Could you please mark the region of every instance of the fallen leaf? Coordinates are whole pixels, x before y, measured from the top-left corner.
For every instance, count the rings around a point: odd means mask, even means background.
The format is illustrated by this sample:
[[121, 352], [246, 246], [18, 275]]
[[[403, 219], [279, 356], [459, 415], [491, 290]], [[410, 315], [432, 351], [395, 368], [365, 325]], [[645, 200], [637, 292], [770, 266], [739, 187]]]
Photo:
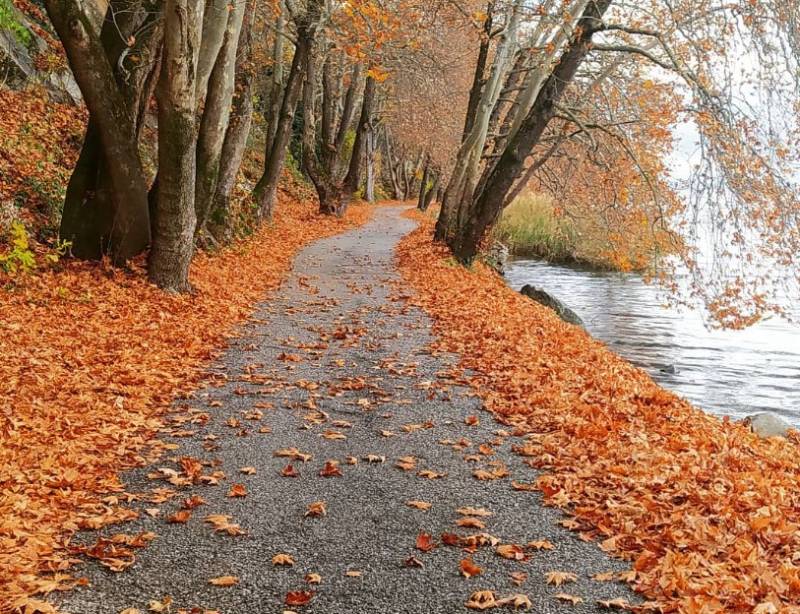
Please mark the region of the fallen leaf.
[[319, 573], [308, 573], [305, 577], [305, 581], [310, 584], [320, 584], [322, 579]]
[[469, 578], [481, 574], [483, 570], [478, 566], [474, 562], [471, 558], [465, 558], [460, 561], [459, 565], [461, 573], [464, 577]]
[[363, 574], [362, 573], [361, 571], [353, 570], [349, 570], [344, 574], [348, 577], [359, 577]]
[[604, 608], [613, 609], [627, 610], [631, 608], [631, 604], [628, 600], [621, 598], [617, 598], [610, 600], [598, 600], [597, 604]]
[[521, 561], [526, 559], [527, 557], [522, 547], [515, 544], [503, 544], [496, 547], [496, 553], [500, 556], [507, 559]]
[[484, 508], [465, 507], [461, 507], [456, 510], [458, 514], [466, 516], [488, 517], [492, 516], [492, 512], [489, 511]]
[[565, 583], [573, 582], [577, 580], [576, 574], [570, 572], [554, 571], [550, 571], [545, 574], [546, 581], [547, 583], [558, 587]]
[[248, 475], [255, 475], [257, 472], [256, 468], [251, 466], [248, 466], [240, 468], [240, 472], [243, 474]]
[[496, 597], [492, 591], [485, 590], [483, 591], [478, 591], [473, 593], [465, 604], [467, 608], [483, 611], [489, 609], [497, 607]]
[[535, 540], [527, 543], [526, 547], [533, 549], [540, 550], [552, 550], [556, 547], [548, 540]]
[[226, 575], [228, 576], [222, 576], [210, 579], [207, 583], [220, 587], [228, 587], [236, 585], [239, 583], [239, 578], [235, 576]]
[[464, 528], [469, 528], [482, 529], [486, 528], [485, 523], [478, 518], [472, 517], [461, 517], [456, 522], [457, 526]]
[[185, 523], [190, 519], [191, 515], [191, 511], [187, 510], [180, 510], [167, 517], [167, 522], [175, 524], [181, 524]]
[[437, 545], [430, 534], [424, 533], [419, 533], [417, 537], [415, 547], [421, 551], [426, 552], [433, 550]]
[[496, 601], [497, 606], [505, 606], [510, 605], [516, 610], [522, 608], [528, 611], [533, 605], [527, 595], [521, 594], [514, 594]]
[[406, 567], [410, 567], [423, 568], [423, 563], [417, 557], [411, 556], [403, 562]]
[[231, 489], [229, 491], [227, 496], [231, 498], [239, 498], [247, 496], [247, 491], [244, 485], [239, 483], [237, 483], [232, 485]]
[[332, 460], [328, 460], [320, 471], [319, 475], [323, 477], [341, 477], [342, 473], [339, 467], [338, 461]]
[[442, 478], [446, 476], [446, 474], [436, 472], [432, 470], [427, 470], [427, 469], [419, 472], [416, 474], [420, 477], [433, 480]]
[[273, 566], [293, 566], [295, 563], [294, 559], [290, 555], [282, 553], [280, 553], [273, 556], [272, 560]]
[[326, 509], [326, 505], [324, 501], [317, 501], [308, 505], [305, 514], [306, 517], [318, 517], [325, 516], [327, 512]]
[[308, 591], [300, 590], [298, 591], [289, 591], [286, 595], [285, 600], [285, 604], [291, 606], [304, 606], [310, 602], [315, 593], [314, 591]]
[[574, 605], [581, 603], [585, 600], [578, 596], [573, 595], [566, 593], [561, 592], [554, 595], [555, 598], [562, 601], [568, 602]]
[[421, 510], [429, 510], [432, 506], [432, 504], [428, 502], [416, 500], [410, 500], [405, 503], [410, 507], [415, 508]]
[[527, 572], [520, 571], [510, 572], [510, 576], [512, 583], [518, 586], [522, 584], [527, 580], [528, 576]]
[[281, 476], [286, 477], [290, 477], [295, 478], [300, 476], [299, 472], [295, 468], [292, 464], [287, 464], [283, 469], [280, 474]]

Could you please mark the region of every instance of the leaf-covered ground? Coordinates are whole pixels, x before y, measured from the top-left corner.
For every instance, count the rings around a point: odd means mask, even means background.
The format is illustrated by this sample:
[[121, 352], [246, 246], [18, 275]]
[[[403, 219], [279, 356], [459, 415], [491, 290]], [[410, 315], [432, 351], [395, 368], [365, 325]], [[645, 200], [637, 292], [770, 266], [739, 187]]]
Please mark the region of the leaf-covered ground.
[[560, 526], [561, 512], [539, 506], [540, 495], [526, 487], [538, 473], [512, 451], [521, 441], [480, 411], [480, 401], [460, 380], [454, 357], [431, 352], [430, 320], [419, 309], [409, 308], [394, 287], [400, 278], [393, 266], [394, 246], [413, 226], [394, 208], [380, 208], [366, 226], [313, 243], [296, 256], [293, 274], [261, 304], [233, 343], [211, 366], [209, 385], [174, 403], [158, 436], [176, 445], [156, 464], [120, 474], [134, 519], [120, 525], [76, 534], [71, 543], [83, 564], [72, 569], [88, 579], [88, 586], [50, 596], [62, 611], [77, 614], [132, 614], [149, 610], [193, 614], [294, 611], [309, 614], [450, 614], [471, 608], [528, 608], [540, 614], [596, 614], [607, 603], [631, 600], [631, 591], [617, 579], [625, 566]]
[[195, 388], [205, 367], [268, 290], [277, 286], [289, 269], [293, 255], [306, 243], [364, 223], [370, 214], [366, 208], [353, 208], [344, 221], [318, 217], [312, 205], [282, 202], [273, 224], [248, 240], [213, 256], [197, 255], [190, 278], [198, 292], [192, 296], [168, 296], [147, 283], [143, 270], [125, 272], [91, 264], [69, 263], [0, 290], [0, 520], [0, 610], [7, 611], [35, 592], [47, 592], [73, 584], [66, 572], [74, 560], [67, 548], [71, 535], [82, 528], [98, 528], [133, 516], [125, 507], [117, 472], [156, 458], [166, 446], [148, 444], [173, 399]]
[[632, 585], [670, 612], [800, 612], [800, 440], [795, 432], [790, 441], [758, 439], [743, 426], [709, 416], [655, 384], [643, 371], [633, 367], [578, 328], [563, 323], [551, 312], [509, 289], [500, 278], [479, 264], [470, 271], [454, 265], [445, 250], [432, 242], [432, 221], [420, 217], [421, 227], [400, 243], [398, 264], [415, 295], [411, 300], [434, 318], [439, 348], [461, 355], [461, 366], [473, 371], [472, 385], [498, 419], [528, 437], [517, 451], [544, 472], [537, 483], [549, 503], [572, 514], [572, 528], [607, 552], [633, 562]]

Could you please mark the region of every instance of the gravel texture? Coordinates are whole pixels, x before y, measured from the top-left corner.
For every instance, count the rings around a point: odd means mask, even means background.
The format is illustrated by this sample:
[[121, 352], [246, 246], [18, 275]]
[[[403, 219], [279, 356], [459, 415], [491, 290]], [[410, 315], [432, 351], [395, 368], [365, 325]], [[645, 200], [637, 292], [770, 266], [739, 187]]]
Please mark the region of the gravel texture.
[[[193, 437], [166, 438], [181, 447], [157, 466], [176, 469], [175, 457], [188, 456], [214, 463], [204, 472], [223, 471], [226, 475], [219, 485], [193, 484], [159, 507], [145, 500], [133, 504], [140, 509], [161, 507], [156, 518], [142, 512], [139, 519], [108, 532], [154, 531], [157, 537], [125, 572], [114, 573], [90, 560], [81, 568], [91, 585], [60, 595], [59, 607], [74, 614], [117, 613], [132, 607], [146, 613], [149, 601], [172, 597], [171, 612], [194, 608], [237, 614], [294, 611], [332, 614], [468, 612], [464, 605], [473, 591], [492, 589], [498, 596], [526, 593], [536, 613], [601, 611], [597, 599], [634, 598], [624, 584], [591, 580], [591, 574], [626, 568], [557, 524], [563, 515], [541, 505], [539, 494], [512, 490], [511, 481], [533, 482], [537, 473], [510, 451], [515, 438], [503, 436], [493, 455], [474, 461], [478, 445], [497, 440], [500, 427], [480, 406], [479, 400], [448, 378], [456, 359], [430, 353], [430, 320], [395, 298], [393, 254], [397, 241], [414, 227], [396, 208], [381, 207], [366, 227], [315, 243], [298, 255], [292, 276], [259, 309], [212, 371], [216, 384], [175, 405], [177, 423], [190, 407], [211, 414], [207, 422], [176, 424], [171, 428], [196, 431]], [[438, 542], [443, 531], [465, 535], [480, 531], [456, 527], [457, 507], [482, 507], [492, 512], [484, 530], [504, 543], [525, 544], [532, 540], [549, 540], [556, 548], [530, 552], [527, 561], [507, 561], [490, 547], [480, 548], [473, 557], [484, 573], [469, 580], [459, 575], [459, 561], [467, 555], [462, 549], [441, 545], [428, 553], [414, 549], [418, 533], [427, 532]], [[149, 478], [152, 467], [123, 475], [127, 491], [147, 495], [155, 488], [171, 487], [166, 481]], [[227, 514], [247, 532], [242, 537], [217, 534], [203, 519], [210, 514]], [[206, 499], [185, 525], [165, 521], [193, 493]], [[292, 461], [300, 477], [281, 477], [287, 460], [272, 453], [288, 446], [312, 455], [308, 462]], [[475, 468], [492, 469], [490, 461], [502, 461], [512, 476], [483, 482], [471, 476]], [[288, 590], [315, 590], [309, 605], [290, 608], [283, 603]], [[575, 573], [577, 581], [557, 587], [546, 584], [544, 573], [555, 570]], [[342, 477], [321, 477], [318, 472], [329, 458], [339, 460]], [[238, 576], [240, 584], [226, 588], [209, 585], [209, 579], [226, 575]], [[304, 517], [308, 503], [325, 501], [326, 517]], [[394, 465], [398, 457], [415, 456], [417, 469], [405, 472]], [[271, 560], [278, 552], [292, 555], [294, 566], [274, 567]], [[573, 605], [555, 599], [559, 591], [582, 597], [583, 603]], [[247, 497], [227, 497], [232, 483], [244, 484]], [[416, 499], [432, 503], [428, 512], [410, 508], [405, 501]], [[459, 451], [441, 441], [464, 438], [473, 444]], [[447, 475], [438, 479], [421, 478], [417, 472], [428, 469]], [[511, 583], [510, 572], [528, 573], [520, 587]], [[321, 575], [321, 584], [311, 586], [304, 579], [309, 572]], [[326, 430], [344, 434], [346, 439], [324, 439]], [[422, 562], [422, 569], [404, 565], [411, 556]], [[261, 420], [246, 418], [259, 404]], [[76, 541], [93, 541], [97, 534], [81, 534]], [[385, 457], [385, 462], [367, 462], [369, 454]], [[474, 414], [481, 423], [471, 426], [464, 421]], [[242, 467], [256, 468], [251, 476], [239, 472]], [[431, 428], [402, 427], [432, 422]], [[346, 464], [348, 455], [359, 459], [356, 465]]]

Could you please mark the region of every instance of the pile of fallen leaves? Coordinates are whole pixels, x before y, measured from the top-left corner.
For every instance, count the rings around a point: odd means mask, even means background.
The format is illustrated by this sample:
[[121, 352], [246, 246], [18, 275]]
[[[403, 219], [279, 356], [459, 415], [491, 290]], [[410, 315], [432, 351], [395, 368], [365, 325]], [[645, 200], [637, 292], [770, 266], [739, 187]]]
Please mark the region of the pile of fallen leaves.
[[65, 189], [72, 169], [80, 151], [87, 114], [83, 107], [53, 102], [42, 88], [31, 88], [24, 91], [13, 91], [0, 88], [0, 203], [12, 203], [20, 207], [20, 217], [30, 226], [37, 228], [54, 224], [58, 216]]
[[508, 288], [500, 278], [479, 263], [471, 270], [455, 266], [445, 248], [432, 242], [432, 222], [420, 217], [421, 227], [403, 240], [398, 250], [399, 268], [416, 294], [411, 300], [434, 317], [439, 348], [461, 354], [461, 366], [474, 372], [471, 382], [489, 408], [504, 424], [513, 425], [527, 442], [516, 450], [544, 473], [532, 487], [542, 491], [548, 504], [559, 506], [573, 517], [565, 523], [608, 553], [632, 561], [631, 583], [666, 612], [797, 612], [800, 605], [800, 438], [760, 440], [743, 425], [707, 415], [654, 383], [646, 373], [626, 362], [579, 328], [563, 323], [554, 313]]
[[152, 438], [172, 400], [196, 387], [204, 368], [269, 289], [276, 287], [289, 269], [292, 257], [304, 244], [365, 222], [370, 212], [364, 207], [352, 208], [344, 220], [318, 217], [314, 205], [282, 202], [272, 224], [249, 239], [213, 255], [198, 254], [190, 277], [197, 293], [185, 296], [167, 295], [147, 283], [144, 271], [123, 272], [98, 265], [72, 262], [20, 282], [10, 291], [0, 290], [0, 537], [0, 611], [36, 611], [37, 603], [30, 595], [66, 588], [75, 583], [66, 572], [71, 562], [67, 547], [71, 534], [82, 528], [98, 528], [130, 517], [116, 472], [152, 461], [165, 448]]

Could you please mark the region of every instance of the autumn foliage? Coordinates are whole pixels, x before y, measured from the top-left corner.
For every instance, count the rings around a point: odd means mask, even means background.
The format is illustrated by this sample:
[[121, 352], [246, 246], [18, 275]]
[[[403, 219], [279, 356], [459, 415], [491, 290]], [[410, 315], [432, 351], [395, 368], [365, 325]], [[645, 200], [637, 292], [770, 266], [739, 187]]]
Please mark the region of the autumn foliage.
[[143, 269], [128, 271], [75, 262], [23, 280], [11, 291], [0, 293], [0, 435], [4, 444], [0, 447], [0, 610], [48, 607], [31, 596], [69, 587], [74, 582], [67, 573], [72, 561], [68, 548], [70, 536], [81, 528], [99, 528], [137, 514], [121, 507], [124, 498], [117, 472], [152, 461], [165, 447], [153, 438], [162, 424], [159, 419], [176, 396], [187, 394], [200, 383], [203, 369], [268, 290], [280, 284], [297, 250], [309, 242], [365, 222], [368, 210], [355, 206], [344, 220], [317, 217], [311, 204], [283, 202], [272, 223], [250, 239], [213, 255], [197, 254], [190, 275], [196, 293], [187, 295], [166, 294], [147, 283]]
[[397, 256], [403, 276], [416, 293], [412, 301], [434, 317], [439, 349], [460, 354], [462, 367], [472, 372], [471, 384], [497, 418], [527, 439], [516, 451], [543, 472], [534, 486], [544, 493], [546, 501], [571, 515], [568, 525], [607, 552], [632, 562], [631, 584], [668, 612], [788, 612], [800, 605], [800, 439], [795, 431], [790, 441], [757, 439], [745, 426], [709, 416], [654, 383], [645, 372], [629, 364], [579, 328], [563, 323], [550, 311], [508, 288], [493, 272], [478, 263], [471, 270], [453, 265], [446, 248], [432, 243], [431, 221], [420, 215], [421, 227], [402, 241]]

